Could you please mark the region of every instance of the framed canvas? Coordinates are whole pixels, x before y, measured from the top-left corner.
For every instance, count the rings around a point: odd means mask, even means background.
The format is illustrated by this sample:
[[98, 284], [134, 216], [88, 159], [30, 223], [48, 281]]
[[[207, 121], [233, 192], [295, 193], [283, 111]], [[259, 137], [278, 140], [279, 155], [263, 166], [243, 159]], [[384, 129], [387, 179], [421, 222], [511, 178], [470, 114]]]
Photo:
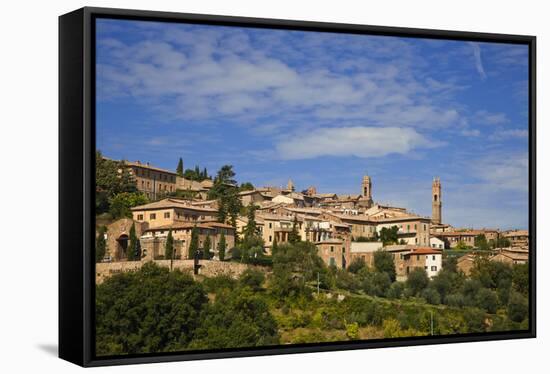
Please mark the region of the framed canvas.
[[535, 114], [536, 104], [536, 37], [480, 33], [97, 8], [83, 8], [59, 17], [59, 357], [79, 365], [93, 366], [526, 338], [536, 336]]

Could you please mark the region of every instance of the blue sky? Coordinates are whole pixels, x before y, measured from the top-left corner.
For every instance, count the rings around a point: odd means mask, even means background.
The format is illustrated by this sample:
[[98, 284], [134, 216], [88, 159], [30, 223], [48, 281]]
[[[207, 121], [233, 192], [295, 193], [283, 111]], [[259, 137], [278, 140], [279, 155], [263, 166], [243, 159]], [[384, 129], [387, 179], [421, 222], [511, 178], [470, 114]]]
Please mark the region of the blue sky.
[[443, 221], [457, 226], [476, 227], [527, 228], [528, 221], [528, 47], [518, 45], [276, 30], [113, 20], [97, 20], [97, 147], [108, 157], [149, 162], [160, 167], [174, 169], [180, 156], [186, 168], [198, 164], [213, 173], [225, 164], [233, 164], [239, 182], [251, 181], [256, 186], [285, 185], [290, 177], [300, 191], [314, 184], [319, 192], [360, 193], [361, 176], [367, 173], [373, 178], [374, 201], [404, 206], [421, 215], [431, 215], [431, 183], [434, 176], [442, 178]]

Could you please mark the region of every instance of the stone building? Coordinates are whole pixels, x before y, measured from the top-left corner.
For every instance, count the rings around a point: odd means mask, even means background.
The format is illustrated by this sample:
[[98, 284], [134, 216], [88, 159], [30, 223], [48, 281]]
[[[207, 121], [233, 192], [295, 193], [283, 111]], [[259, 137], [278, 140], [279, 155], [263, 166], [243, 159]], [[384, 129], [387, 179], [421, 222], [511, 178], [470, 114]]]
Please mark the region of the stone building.
[[171, 171], [152, 166], [148, 163], [142, 163], [139, 161], [132, 162], [128, 161], [124, 161], [124, 165], [129, 168], [136, 181], [136, 185], [137, 189], [145, 194], [149, 199], [154, 200], [168, 194], [176, 191], [176, 173]]
[[503, 233], [503, 237], [509, 240], [512, 247], [528, 247], [529, 245], [529, 232], [526, 230], [512, 230]]
[[374, 265], [374, 254], [378, 251], [383, 249], [383, 244], [380, 242], [351, 242], [350, 249], [350, 254], [352, 263], [356, 259], [364, 261], [366, 265], [372, 268]]
[[192, 230], [196, 227], [199, 238], [199, 249], [205, 250], [204, 245], [206, 238], [209, 237], [211, 245], [209, 250], [213, 256], [217, 259], [218, 253], [218, 246], [222, 233], [225, 237], [226, 245], [226, 258], [230, 257], [229, 252], [235, 245], [235, 229], [230, 225], [217, 222], [203, 222], [197, 223], [177, 222], [169, 225], [150, 228], [146, 229], [140, 238], [145, 258], [150, 260], [163, 259], [165, 255], [166, 241], [169, 232], [171, 231], [174, 241], [174, 258], [179, 259], [185, 259], [189, 258], [189, 247], [191, 242]]
[[340, 239], [327, 239], [315, 243], [318, 251], [318, 254], [328, 266], [334, 266], [338, 268], [345, 269], [350, 263], [350, 242]]
[[375, 220], [376, 224], [376, 229], [379, 234], [382, 228], [390, 228], [396, 226], [398, 227], [398, 239], [405, 242], [405, 244], [412, 245], [430, 247], [430, 229], [431, 219], [411, 214], [406, 216], [397, 217], [379, 218]]
[[[404, 274], [398, 272], [398, 275], [408, 275], [414, 268], [423, 268], [431, 279], [432, 278], [437, 275], [442, 268], [442, 251], [436, 250], [429, 247], [419, 247], [408, 253], [404, 253], [402, 260], [404, 264], [403, 268]], [[401, 254], [400, 256], [400, 262], [401, 260]]]
[[172, 198], [168, 198], [159, 201], [135, 207], [131, 209], [134, 220], [138, 222], [147, 222], [150, 228], [161, 227], [177, 223], [188, 222], [192, 222], [211, 221], [216, 220], [218, 212], [217, 208], [211, 208], [197, 205], [190, 201]]
[[127, 259], [127, 250], [129, 243], [131, 226], [135, 223], [136, 237], [139, 238], [148, 227], [147, 222], [135, 222], [129, 218], [122, 218], [108, 225], [107, 226], [107, 230], [105, 234], [106, 238], [106, 246], [105, 261], [122, 261]]
[[445, 242], [445, 248], [453, 248], [457, 247], [460, 242], [470, 247], [474, 247], [475, 243], [475, 238], [478, 234], [472, 231], [449, 231], [447, 232], [435, 232], [437, 233], [432, 232], [432, 236], [436, 237]]

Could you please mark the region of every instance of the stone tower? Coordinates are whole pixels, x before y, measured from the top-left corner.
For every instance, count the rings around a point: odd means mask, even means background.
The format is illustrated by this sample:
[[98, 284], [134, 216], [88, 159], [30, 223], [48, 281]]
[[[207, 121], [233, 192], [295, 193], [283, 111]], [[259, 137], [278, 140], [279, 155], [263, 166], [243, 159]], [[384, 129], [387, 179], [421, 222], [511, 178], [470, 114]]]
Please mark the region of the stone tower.
[[437, 224], [442, 224], [442, 213], [441, 190], [441, 185], [440, 178], [436, 177], [433, 181], [432, 186], [432, 223]]
[[295, 191], [295, 187], [293, 182], [290, 178], [287, 184], [287, 190], [289, 191], [293, 191], [291, 192]]
[[364, 175], [366, 176], [363, 176], [362, 185], [362, 192], [361, 194], [363, 198], [372, 201], [372, 184], [371, 179], [368, 175]]

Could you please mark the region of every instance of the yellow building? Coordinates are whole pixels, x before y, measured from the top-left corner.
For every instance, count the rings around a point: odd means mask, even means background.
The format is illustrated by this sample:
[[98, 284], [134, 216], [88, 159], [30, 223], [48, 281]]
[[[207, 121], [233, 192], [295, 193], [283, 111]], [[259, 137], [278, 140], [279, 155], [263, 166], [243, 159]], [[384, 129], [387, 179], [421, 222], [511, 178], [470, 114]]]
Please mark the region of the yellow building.
[[136, 181], [136, 185], [137, 189], [147, 195], [148, 198], [154, 200], [176, 191], [176, 173], [171, 171], [152, 166], [148, 163], [124, 161], [124, 163], [130, 170]]
[[218, 209], [194, 205], [191, 201], [168, 198], [159, 201], [135, 207], [131, 209], [134, 220], [138, 222], [148, 222], [149, 228], [153, 228], [175, 224], [175, 223], [190, 222], [215, 221], [217, 218]]
[[174, 241], [174, 258], [180, 259], [185, 259], [189, 258], [189, 249], [191, 241], [192, 230], [196, 227], [199, 238], [199, 249], [205, 250], [204, 245], [206, 238], [209, 237], [211, 245], [209, 249], [210, 253], [214, 256], [214, 259], [218, 259], [218, 246], [222, 233], [225, 237], [226, 245], [226, 258], [228, 258], [230, 251], [235, 245], [235, 229], [230, 225], [217, 222], [201, 222], [197, 223], [185, 222], [176, 222], [172, 224], [146, 229], [140, 239], [142, 250], [146, 259], [152, 260], [157, 259], [164, 258], [165, 253], [166, 239], [171, 230]]

